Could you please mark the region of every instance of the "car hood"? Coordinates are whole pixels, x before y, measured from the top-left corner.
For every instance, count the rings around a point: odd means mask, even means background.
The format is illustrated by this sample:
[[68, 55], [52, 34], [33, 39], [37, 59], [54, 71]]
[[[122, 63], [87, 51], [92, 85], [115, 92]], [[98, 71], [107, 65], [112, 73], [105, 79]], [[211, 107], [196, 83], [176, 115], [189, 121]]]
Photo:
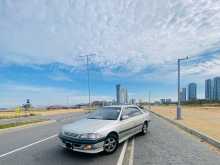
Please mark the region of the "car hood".
[[117, 121], [113, 120], [104, 120], [90, 119], [84, 118], [86, 119], [82, 119], [75, 122], [74, 123], [65, 125], [62, 129], [64, 131], [72, 132], [75, 133], [79, 134], [86, 133], [96, 133], [100, 131], [98, 130], [102, 130], [102, 129], [111, 125]]

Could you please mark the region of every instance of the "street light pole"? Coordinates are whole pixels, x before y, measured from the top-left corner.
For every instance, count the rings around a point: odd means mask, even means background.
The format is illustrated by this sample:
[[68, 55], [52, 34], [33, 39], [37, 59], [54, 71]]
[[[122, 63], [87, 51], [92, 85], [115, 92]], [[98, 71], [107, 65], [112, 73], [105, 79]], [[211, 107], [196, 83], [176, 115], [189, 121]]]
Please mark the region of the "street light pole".
[[149, 107], [148, 107], [150, 112], [151, 108], [151, 91], [149, 91], [148, 96], [148, 101]]
[[89, 108], [91, 108], [91, 96], [90, 83], [90, 78], [89, 65], [89, 55], [86, 55], [87, 67], [87, 74], [88, 82], [88, 86], [89, 100]]
[[89, 101], [89, 110], [91, 107], [91, 95], [90, 80], [90, 76], [89, 61], [89, 57], [91, 56], [95, 56], [95, 54], [86, 54], [88, 55], [80, 56], [81, 57], [86, 57], [86, 61], [87, 73], [87, 80], [88, 84], [86, 85], [88, 85], [88, 89]]
[[180, 59], [178, 59], [178, 100], [177, 109], [176, 116], [177, 120], [180, 120], [181, 118], [181, 107], [180, 103], [181, 105], [180, 100]]
[[186, 60], [190, 57], [186, 56], [188, 57], [180, 59], [177, 60], [178, 68], [178, 90], [177, 88], [178, 96], [178, 100], [176, 112], [176, 118], [177, 120], [181, 120], [182, 116], [181, 118], [181, 108], [180, 93], [180, 62], [184, 60]]

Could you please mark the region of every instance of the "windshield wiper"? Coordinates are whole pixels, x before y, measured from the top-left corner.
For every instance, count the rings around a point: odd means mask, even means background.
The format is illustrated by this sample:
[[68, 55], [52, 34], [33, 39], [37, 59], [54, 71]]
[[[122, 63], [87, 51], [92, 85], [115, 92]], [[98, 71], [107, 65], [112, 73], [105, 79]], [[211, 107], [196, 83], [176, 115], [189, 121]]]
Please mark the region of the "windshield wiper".
[[92, 119], [103, 120], [103, 118], [90, 117], [86, 119]]
[[106, 118], [103, 120], [115, 120], [117, 119]]
[[94, 117], [93, 117], [89, 117], [86, 119], [98, 119]]

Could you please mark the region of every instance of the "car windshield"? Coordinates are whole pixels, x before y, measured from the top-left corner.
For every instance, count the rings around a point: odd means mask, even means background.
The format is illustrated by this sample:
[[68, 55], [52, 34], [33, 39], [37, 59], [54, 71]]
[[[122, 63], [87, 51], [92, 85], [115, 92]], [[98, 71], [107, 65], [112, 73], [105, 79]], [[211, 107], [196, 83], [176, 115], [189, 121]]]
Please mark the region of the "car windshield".
[[117, 107], [103, 107], [105, 108], [98, 109], [94, 112], [90, 114], [89, 113], [88, 119], [93, 119], [108, 120], [117, 120], [121, 110], [121, 108]]

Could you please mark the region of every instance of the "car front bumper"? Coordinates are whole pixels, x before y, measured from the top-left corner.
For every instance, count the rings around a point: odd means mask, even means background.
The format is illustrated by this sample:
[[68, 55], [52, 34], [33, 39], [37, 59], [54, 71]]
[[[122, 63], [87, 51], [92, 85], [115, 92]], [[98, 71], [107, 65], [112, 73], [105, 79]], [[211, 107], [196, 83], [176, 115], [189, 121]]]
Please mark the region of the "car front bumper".
[[61, 133], [59, 136], [63, 144], [62, 146], [65, 148], [67, 148], [74, 151], [86, 153], [98, 153], [103, 151], [104, 149], [104, 141], [105, 139], [103, 138], [95, 140], [86, 140], [76, 139], [62, 135]]

